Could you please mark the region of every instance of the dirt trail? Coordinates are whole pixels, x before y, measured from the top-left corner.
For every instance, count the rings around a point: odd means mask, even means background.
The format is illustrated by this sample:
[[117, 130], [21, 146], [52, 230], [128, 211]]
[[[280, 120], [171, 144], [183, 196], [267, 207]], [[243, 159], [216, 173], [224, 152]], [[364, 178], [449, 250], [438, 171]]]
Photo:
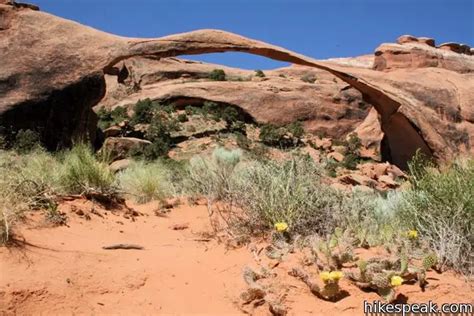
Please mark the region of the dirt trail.
[[[154, 203], [135, 208], [146, 215], [137, 217], [135, 222], [109, 212], [102, 218], [92, 214], [90, 220], [82, 219], [75, 214], [70, 214], [69, 227], [33, 229], [37, 222], [34, 218], [30, 220], [29, 227], [22, 230], [23, 238], [35, 245], [20, 249], [0, 248], [1, 273], [0, 278], [0, 300], [5, 300], [0, 305], [0, 312], [27, 314], [117, 314], [125, 315], [140, 314], [188, 314], [198, 311], [204, 314], [240, 314], [233, 302], [244, 285], [241, 275], [242, 266], [250, 260], [250, 254], [244, 249], [229, 251], [214, 241], [206, 242], [195, 241], [196, 233], [209, 231], [207, 213], [205, 206], [188, 207], [184, 206], [173, 210], [169, 218], [153, 215]], [[102, 247], [118, 243], [129, 243], [143, 246], [145, 250], [103, 250]], [[190, 227], [183, 230], [173, 230], [172, 226], [186, 224]], [[85, 202], [78, 207], [90, 208], [90, 203]]]
[[[314, 297], [303, 283], [287, 274], [293, 266], [302, 264], [301, 253], [292, 254], [281, 262], [267, 258], [263, 253], [256, 259], [249, 249], [262, 248], [265, 244], [253, 243], [246, 247], [230, 250], [213, 240], [201, 241], [203, 234], [211, 231], [205, 206], [180, 206], [173, 209], [165, 217], [154, 215], [158, 205], [153, 203], [132, 207], [144, 216], [124, 218], [124, 213], [105, 211], [84, 200], [78, 200], [61, 205], [60, 209], [69, 215], [68, 226], [50, 228], [41, 226], [44, 218], [37, 213], [27, 215], [28, 220], [21, 228], [21, 234], [31, 245], [15, 248], [0, 247], [0, 315], [105, 315], [242, 315], [244, 310], [253, 315], [270, 315], [268, 305], [239, 305], [239, 296], [246, 287], [242, 277], [243, 267], [266, 267], [274, 276], [268, 281], [270, 291], [280, 295], [290, 315], [362, 315], [363, 300], [373, 301], [379, 299], [375, 293], [365, 293], [343, 279], [340, 284], [351, 295], [336, 303], [326, 302]], [[409, 303], [434, 301], [439, 303], [450, 302], [473, 303], [472, 290], [467, 283], [450, 273], [439, 275], [434, 272], [428, 272], [429, 287], [423, 292], [414, 284], [401, 285], [400, 292]], [[121, 243], [143, 246], [144, 250], [106, 250], [102, 247]], [[362, 256], [369, 255], [366, 250], [357, 250]], [[309, 272], [315, 267], [303, 267]], [[377, 254], [371, 248], [370, 255]]]

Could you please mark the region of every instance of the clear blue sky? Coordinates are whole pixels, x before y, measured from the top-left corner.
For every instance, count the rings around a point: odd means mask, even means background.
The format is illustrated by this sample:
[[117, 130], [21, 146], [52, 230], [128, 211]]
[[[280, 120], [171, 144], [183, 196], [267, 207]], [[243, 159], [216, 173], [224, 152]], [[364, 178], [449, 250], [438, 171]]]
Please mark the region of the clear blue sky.
[[[466, 43], [474, 47], [474, 0], [264, 0], [22, 0], [39, 5], [44, 11], [88, 25], [98, 29], [119, 35], [137, 37], [156, 37], [203, 28], [213, 28], [226, 30], [281, 46], [315, 58], [344, 57], [372, 53], [381, 42], [393, 42], [399, 35], [408, 34], [433, 37], [439, 43], [450, 41]], [[195, 59], [249, 69], [265, 69], [277, 67], [284, 64], [259, 57], [236, 53], [225, 53], [196, 56], [191, 57]]]

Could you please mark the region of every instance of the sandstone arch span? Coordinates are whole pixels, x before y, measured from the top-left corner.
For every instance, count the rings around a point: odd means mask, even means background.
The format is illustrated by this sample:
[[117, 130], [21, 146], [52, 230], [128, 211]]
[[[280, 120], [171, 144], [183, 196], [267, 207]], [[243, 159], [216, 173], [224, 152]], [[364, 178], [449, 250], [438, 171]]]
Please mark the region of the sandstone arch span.
[[419, 102], [395, 87], [377, 82], [371, 70], [347, 68], [332, 63], [319, 61], [285, 49], [230, 33], [216, 30], [201, 30], [154, 39], [140, 39], [120, 37], [99, 31], [43, 12], [0, 4], [0, 56], [9, 62], [0, 64], [0, 118], [4, 125], [21, 128], [37, 125], [42, 132], [47, 145], [51, 148], [68, 145], [74, 137], [80, 137], [86, 134], [93, 140], [94, 115], [90, 109], [103, 97], [105, 90], [104, 73], [114, 74], [119, 70], [113, 67], [121, 61], [130, 57], [151, 55], [161, 57], [235, 51], [259, 55], [273, 59], [326, 70], [361, 92], [366, 100], [374, 106], [381, 118], [381, 123], [392, 162], [405, 169], [407, 160], [418, 149], [429, 155], [433, 153], [438, 157], [445, 157], [454, 150], [418, 110]]

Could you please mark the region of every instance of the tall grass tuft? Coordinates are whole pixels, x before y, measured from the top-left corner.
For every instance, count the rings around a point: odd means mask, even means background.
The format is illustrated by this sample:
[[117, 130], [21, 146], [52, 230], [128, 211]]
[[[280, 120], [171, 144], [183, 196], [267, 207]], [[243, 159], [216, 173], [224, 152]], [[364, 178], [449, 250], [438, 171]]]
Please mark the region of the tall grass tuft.
[[209, 201], [222, 200], [228, 196], [231, 189], [231, 183], [234, 170], [241, 159], [242, 155], [241, 150], [234, 150], [230, 151], [223, 148], [217, 148], [213, 153], [211, 159], [199, 156], [193, 157], [190, 161], [185, 183], [188, 193], [202, 195], [207, 197]]
[[72, 194], [81, 194], [89, 192], [97, 192], [105, 194], [111, 194], [114, 190], [114, 176], [105, 161], [98, 160], [88, 145], [80, 144], [70, 150], [63, 153], [61, 159], [61, 170], [59, 182], [63, 191]]
[[411, 188], [402, 194], [403, 199], [398, 212], [398, 216], [403, 222], [407, 229], [416, 229], [424, 239], [428, 241], [436, 252], [442, 265], [470, 274], [474, 274], [474, 234], [472, 224], [474, 220], [474, 159], [459, 159], [440, 168], [436, 168], [428, 163], [420, 163], [416, 161], [410, 165], [411, 173]]
[[167, 197], [175, 194], [176, 190], [172, 181], [172, 175], [167, 165], [159, 160], [151, 163], [140, 162], [136, 162], [127, 169], [119, 174], [117, 180], [121, 189], [128, 195], [135, 199], [139, 203], [145, 203], [154, 200], [162, 200]]

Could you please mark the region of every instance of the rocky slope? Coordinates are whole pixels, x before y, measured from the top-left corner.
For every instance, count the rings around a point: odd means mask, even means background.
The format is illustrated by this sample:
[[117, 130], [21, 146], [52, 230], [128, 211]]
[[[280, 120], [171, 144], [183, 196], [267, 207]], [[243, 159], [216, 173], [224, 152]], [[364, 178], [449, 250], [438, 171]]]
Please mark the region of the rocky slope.
[[[373, 105], [379, 117], [380, 127], [384, 134], [381, 144], [382, 157], [405, 169], [407, 162], [418, 149], [428, 155], [443, 159], [463, 151], [472, 151], [474, 94], [471, 89], [474, 82], [472, 56], [465, 54], [468, 48], [456, 49], [454, 44], [441, 46], [442, 53], [432, 53], [434, 48], [423, 44], [403, 43], [398, 46], [417, 45], [415, 49], [407, 49], [404, 54], [409, 60], [416, 50], [417, 59], [437, 60], [437, 63], [421, 63], [428, 68], [405, 68], [387, 66], [377, 66], [373, 69], [355, 67], [346, 61], [318, 61], [285, 49], [222, 31], [202, 30], [155, 39], [139, 39], [119, 37], [106, 33], [38, 11], [33, 7], [13, 5], [9, 1], [1, 0], [0, 5], [0, 52], [2, 60], [8, 60], [0, 66], [0, 122], [9, 129], [16, 130], [23, 128], [35, 129], [41, 132], [43, 141], [50, 149], [70, 145], [74, 138], [95, 139], [95, 116], [91, 109], [104, 97], [106, 90], [105, 74], [117, 76], [118, 81], [125, 82], [128, 76], [127, 71], [123, 71], [121, 61], [140, 56], [153, 56], [157, 58], [217, 52], [236, 51], [249, 53], [327, 71], [361, 93], [363, 100]], [[387, 54], [378, 49], [375, 65], [384, 64], [376, 60], [398, 54]], [[279, 115], [282, 105], [274, 109], [275, 113], [265, 114], [263, 119]], [[362, 113], [348, 118], [354, 120], [361, 120]], [[292, 89], [305, 89], [296, 85]], [[344, 109], [345, 104], [334, 112]], [[275, 84], [279, 91], [283, 87]]]

